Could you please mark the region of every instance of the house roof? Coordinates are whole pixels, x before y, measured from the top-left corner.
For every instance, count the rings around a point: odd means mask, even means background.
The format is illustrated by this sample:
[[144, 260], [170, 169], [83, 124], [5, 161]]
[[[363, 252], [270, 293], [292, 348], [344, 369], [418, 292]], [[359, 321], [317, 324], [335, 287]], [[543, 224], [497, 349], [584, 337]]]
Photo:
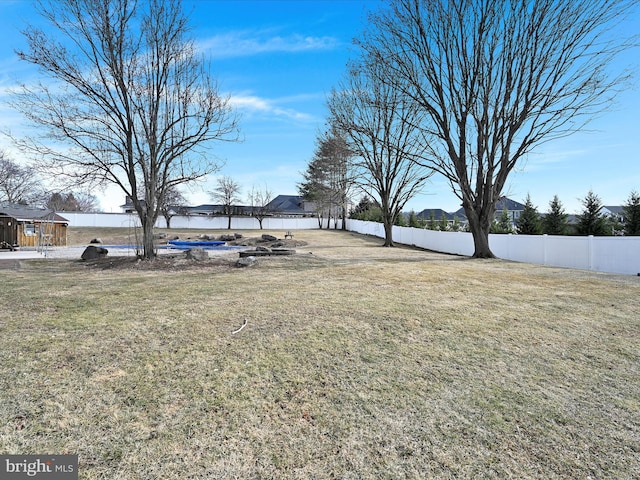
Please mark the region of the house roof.
[[302, 214], [307, 213], [304, 209], [303, 197], [296, 195], [277, 195], [267, 206], [267, 210], [278, 213], [295, 214]]
[[[173, 207], [174, 211], [180, 211], [182, 210], [189, 215], [203, 215], [224, 214], [226, 206], [221, 204], [200, 204], [202, 205], [195, 206]], [[254, 211], [254, 207], [242, 205], [232, 205], [231, 207], [233, 214], [242, 214], [249, 215]]]
[[609, 214], [617, 215], [619, 216], [623, 216], [624, 214], [624, 206], [603, 206], [602, 209], [608, 211]]
[[[518, 202], [503, 196], [496, 203], [496, 215], [506, 208], [509, 211], [520, 211], [524, 210], [525, 205]], [[466, 219], [465, 212], [463, 206], [454, 213], [458, 218], [462, 218]]]
[[35, 220], [44, 221], [52, 221], [55, 223], [67, 223], [70, 221], [49, 209], [39, 208], [22, 205], [0, 205], [0, 215], [3, 215], [11, 217], [19, 221], [31, 221]]
[[505, 209], [509, 211], [520, 211], [524, 210], [525, 206], [524, 204], [518, 202], [503, 196], [496, 203], [496, 213]]

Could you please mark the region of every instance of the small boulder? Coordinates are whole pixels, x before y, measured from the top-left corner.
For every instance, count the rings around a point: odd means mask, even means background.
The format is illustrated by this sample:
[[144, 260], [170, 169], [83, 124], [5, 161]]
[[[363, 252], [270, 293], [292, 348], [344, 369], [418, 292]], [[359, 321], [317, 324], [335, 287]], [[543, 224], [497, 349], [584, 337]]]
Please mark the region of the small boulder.
[[243, 238], [243, 235], [240, 233], [234, 233], [234, 235], [235, 239], [239, 239]]
[[233, 241], [236, 239], [235, 235], [227, 234], [223, 234], [225, 235], [221, 235], [219, 239], [222, 241]]
[[192, 248], [186, 251], [186, 257], [188, 260], [203, 261], [209, 259], [209, 255], [207, 251], [205, 249], [201, 248]]
[[275, 236], [267, 234], [263, 234], [261, 238], [265, 241], [275, 241], [279, 240]]
[[248, 267], [252, 266], [257, 263], [257, 260], [255, 256], [249, 256], [245, 257], [242, 257], [237, 260], [236, 265], [238, 267]]
[[88, 243], [91, 244], [102, 244], [102, 240], [99, 238], [95, 238], [93, 239]]
[[91, 260], [104, 257], [108, 254], [108, 250], [102, 247], [94, 245], [88, 245], [85, 249], [80, 258], [85, 261], [87, 260]]
[[271, 247], [274, 248], [284, 247], [286, 243], [280, 240], [272, 244]]
[[256, 246], [255, 250], [257, 251], [270, 252], [271, 250], [270, 248], [263, 246]]

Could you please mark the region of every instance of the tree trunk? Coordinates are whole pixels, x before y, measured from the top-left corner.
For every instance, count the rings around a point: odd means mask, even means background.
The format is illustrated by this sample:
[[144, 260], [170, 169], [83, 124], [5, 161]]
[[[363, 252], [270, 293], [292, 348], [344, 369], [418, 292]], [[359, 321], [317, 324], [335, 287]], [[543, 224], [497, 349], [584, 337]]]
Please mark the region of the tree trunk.
[[153, 260], [155, 257], [155, 253], [153, 231], [154, 221], [151, 215], [147, 213], [141, 220], [143, 231], [143, 247], [142, 258], [145, 260]]
[[472, 234], [474, 243], [474, 251], [473, 258], [496, 258], [492, 252], [489, 245], [489, 236], [491, 221], [489, 216], [479, 218], [477, 214], [469, 212], [467, 216], [469, 223], [470, 230]]
[[393, 241], [393, 235], [392, 230], [393, 226], [393, 222], [387, 219], [384, 220], [385, 240], [384, 247], [394, 247], [395, 245]]
[[229, 231], [231, 229], [231, 225], [232, 217], [230, 214], [228, 217], [228, 227]]

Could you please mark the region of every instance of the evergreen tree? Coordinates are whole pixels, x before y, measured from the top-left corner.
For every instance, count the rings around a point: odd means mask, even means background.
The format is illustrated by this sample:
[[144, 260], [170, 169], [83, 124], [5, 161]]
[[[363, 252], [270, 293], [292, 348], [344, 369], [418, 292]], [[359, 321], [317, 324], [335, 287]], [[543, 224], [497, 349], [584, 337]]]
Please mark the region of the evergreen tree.
[[428, 229], [431, 230], [437, 230], [437, 228], [434, 211], [432, 209], [430, 212], [429, 220], [427, 226]]
[[498, 234], [504, 234], [513, 233], [513, 229], [508, 211], [505, 206], [498, 220], [494, 220], [491, 226], [491, 233]]
[[414, 210], [411, 210], [409, 215], [408, 222], [408, 226], [411, 227], [415, 228], [419, 228], [421, 227], [421, 223]]
[[461, 227], [459, 220], [456, 214], [455, 216], [454, 214], [453, 221], [451, 228], [452, 231], [456, 232], [460, 231]]
[[360, 200], [358, 204], [350, 211], [350, 218], [355, 219], [363, 220], [366, 212], [373, 206], [373, 202], [371, 200], [368, 196], [364, 195]]
[[624, 217], [624, 231], [626, 236], [635, 236], [640, 235], [640, 195], [637, 191], [632, 191], [626, 203], [623, 207]]
[[442, 212], [442, 213], [439, 225], [439, 230], [442, 231], [448, 231], [449, 229], [448, 221], [445, 212]]
[[542, 220], [542, 232], [549, 235], [567, 235], [568, 225], [567, 220], [568, 216], [564, 211], [562, 204], [557, 195], [555, 195], [549, 204], [549, 209], [548, 211]]
[[577, 216], [577, 221], [576, 230], [579, 235], [590, 235], [601, 236], [610, 234], [611, 232], [609, 228], [607, 228], [608, 224], [607, 218], [601, 213], [603, 206], [599, 197], [591, 189], [586, 196], [581, 201], [584, 207], [583, 212]]
[[542, 233], [542, 227], [539, 213], [532, 202], [529, 194], [528, 194], [525, 201], [524, 208], [516, 222], [517, 233], [527, 235], [538, 235]]

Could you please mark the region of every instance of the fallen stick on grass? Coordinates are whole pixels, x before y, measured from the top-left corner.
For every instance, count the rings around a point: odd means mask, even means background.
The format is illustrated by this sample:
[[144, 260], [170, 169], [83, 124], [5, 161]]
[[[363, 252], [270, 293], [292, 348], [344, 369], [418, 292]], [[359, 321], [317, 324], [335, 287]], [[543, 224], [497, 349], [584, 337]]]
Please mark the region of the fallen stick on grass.
[[236, 330], [231, 333], [232, 335], [240, 332], [247, 324], [247, 320], [245, 318], [244, 322], [241, 327], [240, 327]]

